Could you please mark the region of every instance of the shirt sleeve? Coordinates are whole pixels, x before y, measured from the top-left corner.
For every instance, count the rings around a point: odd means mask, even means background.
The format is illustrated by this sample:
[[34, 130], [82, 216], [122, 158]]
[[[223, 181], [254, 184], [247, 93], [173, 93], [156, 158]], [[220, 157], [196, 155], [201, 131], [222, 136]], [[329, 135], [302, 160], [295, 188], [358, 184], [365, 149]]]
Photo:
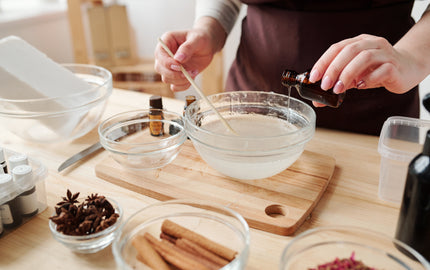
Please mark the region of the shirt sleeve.
[[197, 0], [195, 8], [195, 20], [201, 17], [206, 16], [212, 17], [219, 21], [223, 27], [227, 34], [229, 34], [234, 25], [240, 11], [241, 3], [239, 0]]

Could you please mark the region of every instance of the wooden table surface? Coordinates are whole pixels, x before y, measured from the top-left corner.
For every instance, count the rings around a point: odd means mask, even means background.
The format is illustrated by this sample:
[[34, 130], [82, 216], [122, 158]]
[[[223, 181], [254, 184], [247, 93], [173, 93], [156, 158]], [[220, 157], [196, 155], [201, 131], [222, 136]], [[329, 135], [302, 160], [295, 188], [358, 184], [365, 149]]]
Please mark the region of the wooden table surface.
[[[115, 269], [116, 265], [110, 247], [95, 254], [86, 255], [73, 253], [53, 238], [48, 226], [48, 219], [53, 212], [54, 205], [58, 202], [68, 189], [85, 195], [97, 193], [114, 198], [123, 206], [125, 218], [146, 205], [156, 202], [156, 200], [109, 183], [95, 176], [94, 166], [106, 157], [107, 153], [102, 151], [76, 166], [72, 166], [61, 173], [57, 173], [58, 166], [67, 158], [99, 140], [96, 128], [85, 136], [70, 142], [47, 144], [35, 144], [21, 139], [4, 130], [0, 130], [0, 146], [26, 154], [42, 162], [48, 169], [48, 176], [46, 180], [46, 187], [48, 208], [15, 230], [0, 238], [0, 269]], [[251, 241], [250, 254], [246, 269], [278, 269], [278, 263], [283, 249], [295, 235], [308, 229], [328, 225], [353, 225], [372, 229], [393, 236], [395, 231], [399, 209], [398, 205], [382, 201], [378, 197], [378, 190], [380, 157], [377, 151], [378, 137], [317, 129], [315, 136], [307, 145], [305, 149], [332, 156], [336, 159], [336, 167], [331, 181], [325, 193], [310, 217], [293, 236], [282, 236], [251, 229]], [[115, 89], [109, 100], [103, 119], [120, 112], [148, 107], [149, 94]], [[182, 112], [184, 101], [162, 98], [165, 109]]]

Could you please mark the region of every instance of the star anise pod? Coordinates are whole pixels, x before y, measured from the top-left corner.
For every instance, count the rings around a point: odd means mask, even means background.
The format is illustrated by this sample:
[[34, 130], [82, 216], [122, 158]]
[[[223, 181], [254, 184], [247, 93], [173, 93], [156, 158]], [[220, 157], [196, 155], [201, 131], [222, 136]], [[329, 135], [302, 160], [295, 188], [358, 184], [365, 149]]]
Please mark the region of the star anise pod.
[[49, 217], [53, 222], [57, 224], [57, 230], [67, 235], [86, 235], [103, 230], [114, 224], [119, 216], [115, 211], [114, 207], [110, 203], [105, 197], [97, 194], [92, 194], [85, 199], [85, 201], [78, 205], [77, 197], [79, 196], [79, 193], [72, 194], [68, 189], [67, 191], [67, 196], [62, 198], [64, 199], [56, 205], [59, 207], [55, 207], [56, 212], [56, 216]]
[[91, 204], [99, 198], [98, 194], [96, 193], [94, 194], [92, 194], [88, 196], [87, 197], [85, 200], [88, 204]]
[[81, 192], [78, 192], [74, 194], [68, 189], [67, 192], [66, 197], [62, 197], [63, 200], [61, 202], [57, 203], [57, 206], [59, 206], [59, 208], [64, 208], [69, 209], [70, 206], [76, 204], [74, 203], [78, 203], [78, 201], [77, 199], [80, 193]]

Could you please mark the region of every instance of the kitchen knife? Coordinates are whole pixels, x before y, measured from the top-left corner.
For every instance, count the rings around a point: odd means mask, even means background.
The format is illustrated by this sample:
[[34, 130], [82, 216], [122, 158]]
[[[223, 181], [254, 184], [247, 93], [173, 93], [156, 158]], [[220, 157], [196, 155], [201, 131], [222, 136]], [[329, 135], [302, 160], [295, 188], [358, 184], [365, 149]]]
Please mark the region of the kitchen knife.
[[[74, 155], [62, 163], [58, 168], [58, 172], [62, 171], [73, 164], [86, 157], [102, 149], [103, 149], [103, 147], [99, 141], [85, 149]], [[122, 132], [121, 135], [118, 132], [117, 138], [111, 138], [114, 140], [120, 139], [122, 137], [128, 134]]]
[[[60, 165], [57, 170], [60, 172], [73, 164], [86, 157], [102, 149], [103, 147], [99, 141], [69, 158]], [[144, 129], [149, 124], [145, 122], [135, 124], [126, 126], [113, 130], [109, 137], [109, 139], [117, 141], [126, 136], [137, 132]], [[139, 115], [135, 118], [127, 120], [127, 121], [131, 120], [147, 118], [149, 116], [146, 114], [142, 115]]]
[[74, 155], [61, 164], [58, 168], [58, 172], [60, 172], [85, 157], [91, 155], [91, 154], [96, 152], [103, 148], [100, 142], [97, 142], [89, 147]]

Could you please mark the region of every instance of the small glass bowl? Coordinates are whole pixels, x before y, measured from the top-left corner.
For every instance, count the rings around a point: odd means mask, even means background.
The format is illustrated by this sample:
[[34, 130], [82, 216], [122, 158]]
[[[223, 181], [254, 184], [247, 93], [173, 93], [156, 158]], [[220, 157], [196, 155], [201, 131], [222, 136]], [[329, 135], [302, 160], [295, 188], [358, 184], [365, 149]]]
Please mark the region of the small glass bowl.
[[114, 224], [107, 228], [99, 232], [92, 234], [80, 236], [66, 235], [56, 230], [57, 225], [51, 220], [49, 220], [49, 226], [52, 234], [56, 240], [73, 251], [74, 252], [87, 254], [91, 253], [95, 253], [105, 248], [110, 245], [114, 238], [116, 230], [120, 227], [123, 215], [123, 211], [120, 205], [114, 200], [110, 198], [106, 198], [112, 205], [119, 216], [117, 220]]
[[206, 163], [219, 172], [227, 176], [242, 180], [251, 180], [267, 178], [282, 172], [295, 162], [301, 155], [307, 142], [312, 138], [315, 132], [316, 115], [312, 107], [297, 99], [271, 92], [249, 91], [239, 91], [222, 93], [208, 96], [208, 98], [221, 115], [226, 119], [239, 136], [231, 133], [222, 125], [218, 117], [204, 100], [197, 100], [187, 107], [185, 114], [185, 126], [188, 135], [199, 154]]
[[62, 66], [90, 85], [88, 90], [77, 89], [72, 93], [65, 96], [25, 99], [8, 99], [0, 98], [0, 124], [18, 136], [26, 140], [42, 143], [48, 143], [71, 140], [81, 137], [97, 126], [105, 109], [106, 103], [112, 92], [112, 76], [109, 71], [101, 67], [83, 64], [63, 64]]
[[167, 219], [206, 237], [213, 241], [225, 246], [238, 252], [235, 259], [221, 269], [244, 269], [248, 258], [250, 239], [248, 225], [242, 216], [228, 208], [221, 205], [197, 200], [171, 200], [150, 205], [140, 210], [134, 214], [122, 225], [115, 238], [112, 244], [112, 248], [114, 256], [118, 269], [150, 269], [145, 265], [136, 259], [137, 253], [135, 249], [132, 245], [132, 241], [135, 236], [147, 232], [158, 238], [160, 234], [163, 221]]
[[376, 269], [405, 270], [426, 270], [430, 269], [430, 264], [416, 251], [404, 243], [383, 234], [356, 227], [340, 226], [333, 226], [329, 227], [322, 227], [309, 230], [302, 233], [296, 237], [287, 245], [282, 254], [279, 269], [284, 270], [309, 269], [319, 269], [317, 265], [333, 262], [336, 258], [340, 259], [349, 258], [353, 255], [355, 261], [360, 261], [367, 266]]
[[[174, 160], [179, 153], [181, 144], [182, 145], [187, 137], [183, 124], [183, 119], [181, 115], [171, 111], [154, 109], [156, 110], [137, 110], [120, 113], [107, 119], [100, 124], [98, 129], [101, 145], [108, 151], [113, 159], [125, 168], [137, 170], [150, 170], [160, 168], [168, 164]], [[150, 128], [153, 124], [159, 127], [162, 123], [163, 135], [159, 136], [153, 136], [155, 130]], [[155, 119], [149, 117], [150, 112], [163, 116], [163, 120]]]

